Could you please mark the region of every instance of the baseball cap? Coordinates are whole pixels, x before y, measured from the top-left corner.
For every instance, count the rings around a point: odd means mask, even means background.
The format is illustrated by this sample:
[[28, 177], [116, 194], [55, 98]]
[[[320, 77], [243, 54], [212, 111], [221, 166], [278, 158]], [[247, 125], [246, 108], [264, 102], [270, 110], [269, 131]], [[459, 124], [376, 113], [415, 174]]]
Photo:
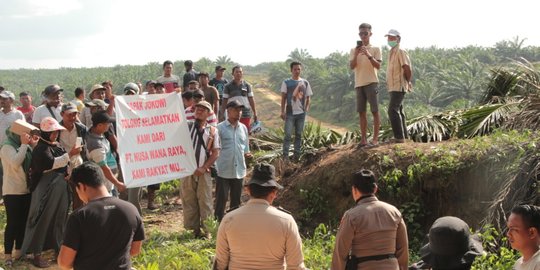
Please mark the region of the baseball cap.
[[84, 104], [90, 107], [100, 106], [104, 111], [108, 106], [109, 105], [102, 100], [100, 99], [94, 99], [92, 100], [87, 102]]
[[46, 97], [50, 95], [63, 90], [60, 86], [56, 85], [50, 85], [46, 87], [42, 93], [42, 95]]
[[241, 108], [245, 107], [244, 105], [237, 100], [233, 100], [229, 102], [228, 103], [226, 106], [227, 109], [232, 107], [233, 108]]
[[5, 91], [0, 92], [0, 97], [5, 98], [9, 98], [13, 100], [15, 99], [15, 96], [13, 92], [7, 90], [3, 90]]
[[154, 80], [151, 80], [147, 81], [145, 85], [148, 86], [150, 84], [156, 84], [156, 81]]
[[213, 112], [213, 110], [211, 104], [206, 101], [200, 101], [199, 103], [195, 104], [195, 107], [203, 107], [207, 109], [208, 109], [209, 112]]
[[227, 69], [219, 65], [215, 67], [215, 71], [225, 70]]
[[129, 95], [131, 94], [136, 95], [139, 93], [139, 89], [138, 85], [132, 82], [128, 83], [124, 86], [124, 94]]
[[275, 167], [267, 163], [259, 163], [254, 166], [252, 177], [248, 184], [248, 185], [255, 184], [264, 187], [275, 187], [280, 189], [284, 187], [277, 183], [277, 179], [275, 173]]
[[102, 90], [105, 91], [106, 89], [103, 85], [99, 84], [96, 84], [91, 87], [91, 92], [90, 90], [89, 96], [92, 100], [93, 96], [94, 91]]
[[63, 104], [61, 110], [61, 112], [65, 112], [70, 113], [78, 112], [78, 111], [75, 105], [69, 102], [70, 103]]
[[116, 119], [112, 117], [105, 111], [98, 111], [92, 115], [92, 122], [94, 125], [102, 123], [113, 123], [117, 120]]
[[193, 91], [184, 91], [181, 96], [183, 97], [181, 98], [184, 98], [188, 100], [193, 98]]
[[209, 77], [209, 74], [206, 72], [199, 72], [198, 76], [199, 74], [199, 78], [200, 76], [204, 76]]
[[399, 31], [398, 31], [394, 29], [390, 29], [386, 35], [385, 34], [385, 38], [387, 36], [400, 36], [400, 35]]
[[40, 123], [40, 130], [46, 132], [51, 132], [61, 130], [65, 130], [65, 128], [59, 124], [57, 120], [51, 117], [44, 117]]

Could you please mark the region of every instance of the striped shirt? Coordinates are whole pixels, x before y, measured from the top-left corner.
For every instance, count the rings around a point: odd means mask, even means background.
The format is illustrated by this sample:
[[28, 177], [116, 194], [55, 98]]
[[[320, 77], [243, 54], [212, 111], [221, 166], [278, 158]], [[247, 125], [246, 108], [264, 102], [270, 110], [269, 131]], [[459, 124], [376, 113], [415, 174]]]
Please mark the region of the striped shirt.
[[[210, 149], [221, 149], [219, 134], [217, 128], [211, 126], [206, 123], [202, 130], [196, 127], [196, 122], [190, 122], [188, 126], [190, 135], [192, 140], [195, 157], [198, 167], [202, 167], [208, 158], [207, 153], [207, 149], [210, 155]], [[213, 134], [212, 148], [208, 144], [211, 133]], [[201, 136], [198, 134], [201, 133], [203, 141], [200, 140]], [[211, 132], [211, 128], [215, 130]], [[206, 150], [204, 146], [206, 146]]]

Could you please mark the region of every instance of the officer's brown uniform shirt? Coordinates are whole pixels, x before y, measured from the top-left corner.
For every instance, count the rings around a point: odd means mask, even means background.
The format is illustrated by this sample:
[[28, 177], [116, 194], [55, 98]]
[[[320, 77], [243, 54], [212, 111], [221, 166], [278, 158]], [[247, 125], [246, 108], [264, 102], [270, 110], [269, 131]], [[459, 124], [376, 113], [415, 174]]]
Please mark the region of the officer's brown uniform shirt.
[[265, 199], [251, 199], [247, 204], [225, 215], [219, 227], [216, 248], [216, 261], [217, 269], [241, 270], [264, 269], [272, 270], [285, 269], [306, 269], [303, 262], [302, 245], [296, 222], [290, 214], [283, 212], [272, 206]]
[[407, 269], [408, 259], [408, 243], [406, 227], [401, 214], [398, 209], [391, 205], [380, 201], [374, 196], [360, 199], [355, 207], [344, 213], [336, 238], [336, 242], [332, 262], [331, 270], [341, 270], [345, 269], [346, 260], [350, 250], [357, 257], [362, 257], [391, 254], [395, 254], [396, 258], [387, 259], [375, 261], [369, 261], [358, 264], [358, 269], [367, 270], [392, 270]]

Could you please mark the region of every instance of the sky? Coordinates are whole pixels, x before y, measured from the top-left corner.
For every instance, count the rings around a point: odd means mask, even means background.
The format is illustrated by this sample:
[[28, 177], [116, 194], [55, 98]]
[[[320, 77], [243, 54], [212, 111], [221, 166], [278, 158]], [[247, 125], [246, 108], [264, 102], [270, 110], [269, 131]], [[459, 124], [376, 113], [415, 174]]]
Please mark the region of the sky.
[[220, 56], [226, 56], [243, 65], [255, 65], [263, 62], [285, 61], [290, 52], [297, 48], [307, 50], [312, 56], [323, 58], [334, 52], [349, 52], [358, 39], [358, 27], [360, 23], [367, 22], [373, 25], [371, 43], [380, 46], [386, 45], [385, 35], [389, 29], [397, 29], [402, 35], [401, 46], [405, 48], [427, 47], [452, 48], [472, 45], [490, 47], [503, 40], [526, 39], [523, 46], [540, 46], [538, 14], [540, 4], [537, 0], [491, 1], [478, 0], [428, 1], [418, 0], [342, 1], [284, 0], [262, 1], [237, 0], [221, 1], [213, 0], [191, 1], [166, 0], [0, 0], [0, 69], [115, 66], [128, 64], [137, 65], [168, 60], [197, 60], [205, 56], [213, 60]]

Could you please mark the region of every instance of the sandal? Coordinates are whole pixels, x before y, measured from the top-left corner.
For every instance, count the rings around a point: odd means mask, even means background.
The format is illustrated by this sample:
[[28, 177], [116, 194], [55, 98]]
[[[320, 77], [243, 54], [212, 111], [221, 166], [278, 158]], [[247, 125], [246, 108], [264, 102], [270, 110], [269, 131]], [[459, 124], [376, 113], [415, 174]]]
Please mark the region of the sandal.
[[38, 257], [34, 257], [33, 261], [33, 265], [39, 268], [47, 268], [51, 265], [44, 259], [40, 257], [42, 256], [36, 256]]

